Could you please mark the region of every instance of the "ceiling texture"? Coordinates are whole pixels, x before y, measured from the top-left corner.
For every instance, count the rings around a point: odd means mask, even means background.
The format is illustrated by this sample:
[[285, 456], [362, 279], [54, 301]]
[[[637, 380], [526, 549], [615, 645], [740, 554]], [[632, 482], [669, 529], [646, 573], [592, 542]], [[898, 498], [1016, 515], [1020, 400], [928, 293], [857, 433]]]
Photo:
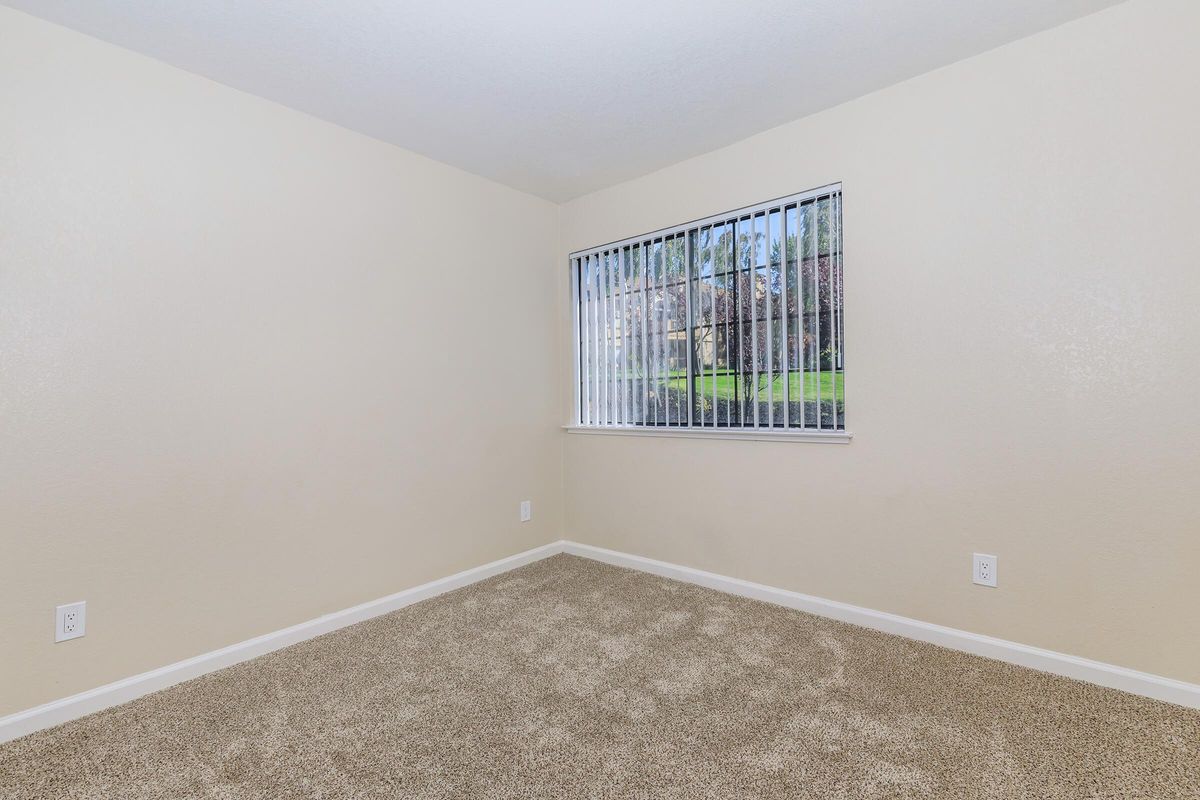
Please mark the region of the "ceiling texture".
[[385, 0], [4, 0], [8, 5], [231, 86], [554, 201], [563, 201], [646, 173], [991, 48], [1115, 4], [1120, 0], [645, 0], [460, 0], [452, 2]]

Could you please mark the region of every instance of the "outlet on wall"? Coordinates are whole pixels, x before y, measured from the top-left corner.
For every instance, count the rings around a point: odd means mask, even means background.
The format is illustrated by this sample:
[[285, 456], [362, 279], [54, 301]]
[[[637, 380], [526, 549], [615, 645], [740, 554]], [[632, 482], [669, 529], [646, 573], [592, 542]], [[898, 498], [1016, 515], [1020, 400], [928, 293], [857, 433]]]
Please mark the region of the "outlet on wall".
[[525, 500], [520, 503], [520, 521], [526, 522], [531, 520], [531, 501]]
[[62, 605], [56, 607], [55, 625], [55, 641], [60, 642], [85, 636], [86, 622], [86, 601]]
[[997, 587], [997, 557], [994, 555], [973, 553], [973, 568], [972, 579], [975, 584], [991, 587]]

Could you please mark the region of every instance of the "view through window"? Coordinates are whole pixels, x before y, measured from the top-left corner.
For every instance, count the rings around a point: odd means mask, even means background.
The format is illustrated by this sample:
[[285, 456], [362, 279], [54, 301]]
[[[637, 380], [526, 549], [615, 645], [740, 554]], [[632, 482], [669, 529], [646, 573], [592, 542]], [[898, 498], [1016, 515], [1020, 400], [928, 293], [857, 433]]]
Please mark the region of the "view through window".
[[837, 431], [845, 430], [842, 266], [841, 186], [834, 185], [580, 252], [570, 256], [575, 301], [577, 424], [586, 427], [738, 429]]

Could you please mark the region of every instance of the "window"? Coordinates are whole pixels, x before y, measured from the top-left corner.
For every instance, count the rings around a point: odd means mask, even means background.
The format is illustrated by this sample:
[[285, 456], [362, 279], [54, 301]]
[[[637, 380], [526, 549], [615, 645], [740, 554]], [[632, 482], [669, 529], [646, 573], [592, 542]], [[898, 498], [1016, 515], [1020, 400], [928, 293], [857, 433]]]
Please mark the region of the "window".
[[571, 254], [570, 263], [575, 303], [577, 426], [583, 429], [677, 429], [689, 431], [752, 431], [770, 434], [845, 432], [841, 188], [835, 185]]

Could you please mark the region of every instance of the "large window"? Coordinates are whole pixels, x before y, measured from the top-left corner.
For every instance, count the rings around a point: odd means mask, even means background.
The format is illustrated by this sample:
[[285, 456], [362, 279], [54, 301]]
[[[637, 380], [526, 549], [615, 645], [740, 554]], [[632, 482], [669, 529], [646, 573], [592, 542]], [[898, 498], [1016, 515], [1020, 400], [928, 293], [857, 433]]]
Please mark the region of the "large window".
[[570, 258], [575, 304], [577, 425], [586, 428], [675, 428], [693, 430], [757, 430], [768, 433], [845, 431], [842, 268], [841, 188], [835, 185], [575, 253]]

